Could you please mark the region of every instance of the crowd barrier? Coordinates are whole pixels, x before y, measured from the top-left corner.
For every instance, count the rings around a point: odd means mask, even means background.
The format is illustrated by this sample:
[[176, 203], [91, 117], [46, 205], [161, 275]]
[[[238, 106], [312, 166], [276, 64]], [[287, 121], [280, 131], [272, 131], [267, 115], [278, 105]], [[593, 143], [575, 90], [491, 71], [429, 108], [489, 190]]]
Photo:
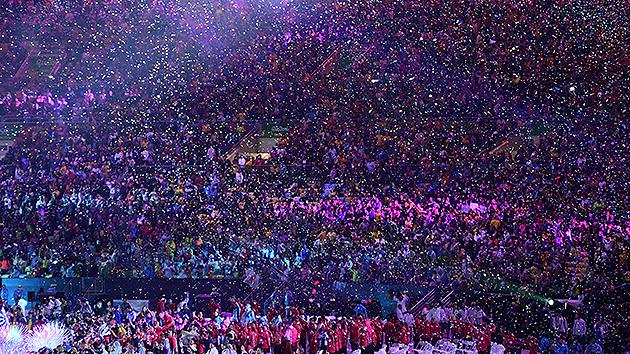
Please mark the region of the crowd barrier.
[[49, 296], [54, 294], [71, 299], [82, 297], [89, 298], [126, 299], [142, 299], [155, 300], [163, 296], [172, 299], [180, 299], [184, 297], [184, 293], [188, 292], [193, 295], [210, 294], [214, 292], [221, 294], [240, 296], [251, 291], [248, 285], [239, 279], [192, 279], [130, 278], [85, 278], [12, 278], [2, 279], [3, 292], [2, 296], [7, 298], [9, 305], [13, 305], [16, 293], [26, 299], [30, 304], [38, 301], [44, 296]]
[[[210, 294], [218, 294], [223, 306], [229, 308], [229, 298], [234, 297], [241, 299], [256, 301], [263, 305], [270, 306], [276, 304], [281, 305], [285, 303], [288, 291], [291, 304], [318, 312], [333, 312], [342, 315], [350, 313], [356, 300], [371, 300], [369, 310], [374, 313], [379, 312], [384, 316], [395, 312], [396, 304], [392, 297], [394, 291], [407, 291], [412, 299], [420, 299], [433, 288], [426, 286], [416, 286], [389, 284], [353, 284], [337, 282], [316, 283], [300, 282], [277, 284], [271, 295], [258, 288], [254, 289], [241, 279], [214, 278], [210, 279], [122, 278], [85, 278], [6, 278], [1, 280], [3, 285], [2, 296], [10, 305], [14, 305], [16, 296], [24, 298], [32, 305], [47, 296], [63, 296], [68, 299], [85, 298], [127, 299], [132, 300], [148, 300], [152, 302], [162, 297], [176, 300], [183, 299], [187, 291], [191, 296], [191, 302], [201, 307]], [[272, 282], [268, 279], [263, 281]]]

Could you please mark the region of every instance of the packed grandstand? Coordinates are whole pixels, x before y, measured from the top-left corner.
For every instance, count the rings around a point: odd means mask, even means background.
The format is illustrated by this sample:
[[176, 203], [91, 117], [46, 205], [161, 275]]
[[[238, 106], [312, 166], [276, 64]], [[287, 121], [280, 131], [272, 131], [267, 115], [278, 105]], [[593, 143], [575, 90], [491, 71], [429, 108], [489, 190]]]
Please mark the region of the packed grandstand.
[[214, 0], [4, 0], [0, 6], [0, 270], [1, 278], [0, 353], [196, 354], [301, 353], [625, 353], [629, 351], [630, 220], [627, 46], [624, 2], [441, 0], [416, 1]]

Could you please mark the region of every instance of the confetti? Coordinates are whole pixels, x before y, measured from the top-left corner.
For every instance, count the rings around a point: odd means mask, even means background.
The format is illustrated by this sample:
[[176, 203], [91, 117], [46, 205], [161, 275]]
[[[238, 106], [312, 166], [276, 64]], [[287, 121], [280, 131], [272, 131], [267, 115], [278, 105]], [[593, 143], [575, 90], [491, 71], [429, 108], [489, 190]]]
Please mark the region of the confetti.
[[[620, 2], [559, 1], [551, 2], [364, 1], [360, 2], [292, 0], [122, 0], [80, 1], [6, 0], [0, 7], [6, 15], [0, 20], [0, 139], [7, 148], [0, 151], [0, 272], [4, 278], [62, 278], [235, 279], [254, 289], [282, 289], [291, 285], [302, 315], [327, 317], [335, 306], [350, 311], [345, 301], [329, 301], [331, 293], [357, 297], [353, 289], [387, 284], [412, 289], [421, 286], [448, 294], [453, 303], [441, 304], [434, 298], [426, 310], [453, 312], [433, 318], [418, 310], [411, 325], [392, 308], [386, 311], [394, 317], [382, 324], [399, 337], [388, 344], [437, 344], [438, 339], [475, 339], [481, 350], [531, 348], [559, 350], [621, 352], [627, 349], [627, 284], [630, 279], [628, 201], [628, 138], [624, 6]], [[274, 334], [283, 351], [356, 350], [334, 342], [353, 328], [352, 312], [340, 321], [299, 320], [298, 338], [311, 344], [299, 346], [280, 300], [275, 310], [282, 322], [250, 336], [239, 316], [218, 335], [188, 321], [163, 330], [165, 318], [153, 319], [135, 338], [152, 337], [150, 349], [166, 345], [172, 335], [196, 348], [211, 338], [215, 347], [238, 351], [271, 350]], [[109, 313], [71, 323], [73, 342], [119, 353], [129, 343], [95, 331], [131, 332], [133, 321], [118, 323], [113, 306]], [[39, 314], [49, 323], [61, 314], [78, 315], [75, 310], [11, 309], [28, 295], [3, 286], [2, 297], [12, 323], [36, 322]], [[386, 335], [375, 340], [366, 318], [359, 322], [362, 351], [378, 351]], [[169, 311], [173, 321], [184, 321], [184, 315]], [[252, 299], [239, 299], [242, 313]], [[270, 310], [257, 308], [254, 315], [260, 317]], [[467, 314], [482, 312], [481, 320]]]

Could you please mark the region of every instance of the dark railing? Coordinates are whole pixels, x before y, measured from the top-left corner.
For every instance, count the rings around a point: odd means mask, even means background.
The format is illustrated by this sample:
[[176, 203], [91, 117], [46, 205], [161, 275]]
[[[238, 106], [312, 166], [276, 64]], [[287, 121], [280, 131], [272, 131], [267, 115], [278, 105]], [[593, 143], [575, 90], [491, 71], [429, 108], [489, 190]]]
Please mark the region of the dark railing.
[[[264, 292], [252, 292], [251, 286], [241, 279], [214, 279], [114, 278], [12, 278], [0, 280], [8, 288], [9, 304], [13, 304], [13, 295], [20, 285], [24, 291], [23, 295], [31, 304], [40, 301], [44, 296], [57, 295], [72, 300], [79, 298], [97, 299], [140, 299], [154, 301], [163, 296], [175, 300], [184, 298], [186, 293], [190, 293], [192, 299], [198, 299], [208, 294], [218, 293], [223, 308], [230, 308], [229, 298], [234, 297], [242, 299], [249, 294], [247, 299], [271, 307], [273, 296], [281, 306], [287, 290], [292, 293], [291, 305], [313, 310], [330, 312], [334, 311], [340, 315], [352, 315], [353, 303], [358, 299], [374, 299], [376, 305], [373, 309], [368, 308], [372, 315], [386, 315], [395, 312], [395, 302], [391, 295], [398, 291], [408, 291], [411, 298], [421, 298], [434, 288], [427, 286], [413, 286], [378, 284], [339, 284], [328, 282], [316, 285], [308, 282], [290, 282], [279, 284], [272, 278], [266, 278], [260, 281], [266, 287]], [[203, 301], [192, 304], [193, 308], [204, 309]]]

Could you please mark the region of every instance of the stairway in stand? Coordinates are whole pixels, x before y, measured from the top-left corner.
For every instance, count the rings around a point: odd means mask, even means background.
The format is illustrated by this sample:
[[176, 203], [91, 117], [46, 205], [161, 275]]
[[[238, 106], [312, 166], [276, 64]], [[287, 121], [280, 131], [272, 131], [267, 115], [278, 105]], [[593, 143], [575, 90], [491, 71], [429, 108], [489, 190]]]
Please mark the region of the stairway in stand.
[[11, 115], [0, 118], [0, 161], [2, 161], [15, 141], [17, 136], [23, 131], [25, 124], [21, 121], [15, 116]]

